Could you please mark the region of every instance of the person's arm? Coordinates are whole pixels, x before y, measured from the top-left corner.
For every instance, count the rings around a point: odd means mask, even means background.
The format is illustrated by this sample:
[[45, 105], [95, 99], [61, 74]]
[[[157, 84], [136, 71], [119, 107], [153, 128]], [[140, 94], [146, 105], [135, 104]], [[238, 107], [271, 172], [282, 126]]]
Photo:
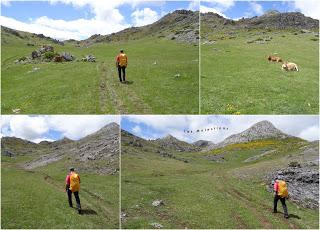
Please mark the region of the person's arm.
[[70, 185], [70, 175], [68, 174], [66, 178], [66, 186], [65, 187], [66, 191], [69, 189]]
[[128, 57], [126, 55], [126, 68], [128, 64]]
[[79, 182], [80, 183], [81, 183], [80, 176], [78, 174]]
[[278, 182], [275, 182], [274, 185], [274, 192], [276, 196], [278, 192]]
[[119, 55], [117, 55], [116, 58], [116, 66], [118, 69], [119, 63]]

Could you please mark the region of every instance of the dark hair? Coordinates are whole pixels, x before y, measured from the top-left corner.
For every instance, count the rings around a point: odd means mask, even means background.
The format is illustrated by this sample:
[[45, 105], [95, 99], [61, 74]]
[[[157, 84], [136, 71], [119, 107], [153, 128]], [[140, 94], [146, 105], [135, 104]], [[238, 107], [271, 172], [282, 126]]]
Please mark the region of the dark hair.
[[122, 49], [119, 51], [122, 53], [125, 51]]
[[72, 167], [71, 166], [70, 171], [74, 171], [74, 168]]

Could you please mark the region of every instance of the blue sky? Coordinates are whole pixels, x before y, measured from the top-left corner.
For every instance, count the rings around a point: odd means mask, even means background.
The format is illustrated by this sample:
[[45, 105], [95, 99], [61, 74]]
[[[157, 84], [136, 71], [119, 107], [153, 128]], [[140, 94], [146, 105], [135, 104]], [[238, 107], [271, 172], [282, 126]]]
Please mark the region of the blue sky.
[[[191, 143], [198, 140], [208, 140], [217, 143], [221, 141], [225, 138], [233, 134], [241, 132], [258, 122], [263, 120], [267, 120], [273, 123], [278, 128], [284, 132], [291, 135], [300, 137], [311, 141], [319, 139], [319, 122], [317, 116], [262, 116], [235, 116], [213, 115], [209, 116], [205, 115], [197, 116], [174, 115], [170, 116], [152, 115], [145, 116], [133, 115], [129, 115], [121, 117], [121, 128], [127, 131], [145, 139], [152, 139], [161, 138], [169, 134], [170, 134], [180, 139]], [[209, 129], [211, 131], [194, 132], [199, 129]], [[213, 127], [220, 127], [226, 129], [216, 130], [211, 130]], [[193, 130], [192, 134], [184, 131], [186, 130]]]
[[120, 117], [115, 115], [54, 115], [38, 116], [16, 115], [3, 115], [1, 118], [1, 136], [12, 136], [28, 140], [37, 143], [44, 140], [51, 141], [55, 141], [66, 137], [73, 140], [77, 140], [82, 138], [97, 131], [106, 125], [112, 122], [120, 123]]
[[1, 2], [1, 24], [14, 29], [23, 30], [36, 33], [42, 33], [48, 36], [51, 36], [61, 40], [73, 38], [74, 39], [84, 39], [94, 34], [108, 34], [119, 31], [128, 27], [135, 26], [140, 26], [152, 23], [156, 21], [166, 14], [178, 9], [185, 9], [198, 10], [198, 1], [166, 1], [162, 0], [158, 1], [132, 0], [61, 0], [39, 1], [10, 1], [6, 0]]
[[223, 0], [205, 0], [201, 2], [200, 9], [201, 12], [214, 12], [219, 14], [225, 17], [236, 20], [243, 17], [247, 18], [248, 17], [259, 16], [269, 10], [277, 10], [281, 12], [287, 12], [298, 11], [303, 13], [308, 16], [319, 19], [320, 5], [320, 1], [316, 0], [308, 0], [276, 1], [245, 1]]

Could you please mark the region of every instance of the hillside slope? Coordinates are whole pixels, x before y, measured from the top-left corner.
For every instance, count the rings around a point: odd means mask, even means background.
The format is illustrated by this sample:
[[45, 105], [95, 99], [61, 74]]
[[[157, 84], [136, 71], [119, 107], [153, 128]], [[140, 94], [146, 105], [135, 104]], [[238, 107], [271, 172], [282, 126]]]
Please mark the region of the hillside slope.
[[[304, 159], [308, 154], [301, 155], [307, 149], [313, 148], [315, 144], [293, 137], [281, 138], [285, 134], [277, 132], [272, 125], [268, 124], [269, 129], [278, 134], [271, 138], [264, 132], [260, 139], [230, 144], [223, 147], [205, 152], [179, 152], [171, 148], [167, 148], [167, 152], [178, 158], [183, 157], [185, 161], [180, 161], [175, 158], [165, 157], [157, 153], [157, 143], [145, 140], [123, 131], [122, 136], [124, 141], [122, 149], [125, 153], [122, 158], [122, 228], [155, 228], [160, 225], [164, 228], [261, 228], [318, 228], [318, 208], [312, 209], [306, 208], [295, 199], [289, 199], [288, 206], [290, 216], [289, 220], [284, 219], [281, 214], [272, 214], [273, 196], [268, 190], [271, 185], [270, 173], [275, 173], [280, 169], [286, 168], [298, 159]], [[288, 181], [290, 192], [295, 193], [294, 187]], [[154, 201], [161, 201], [159, 206], [154, 205]], [[314, 150], [311, 155], [319, 159]], [[313, 181], [313, 186], [317, 187], [317, 182]], [[254, 188], [255, 193], [247, 193]], [[260, 127], [261, 123], [254, 126]], [[211, 207], [221, 207], [216, 209]]]

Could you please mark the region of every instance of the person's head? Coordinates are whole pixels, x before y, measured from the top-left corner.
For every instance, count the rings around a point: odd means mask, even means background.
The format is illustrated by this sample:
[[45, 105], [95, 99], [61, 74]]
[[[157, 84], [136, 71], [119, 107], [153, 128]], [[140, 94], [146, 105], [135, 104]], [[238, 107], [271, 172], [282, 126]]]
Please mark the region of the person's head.
[[69, 170], [70, 172], [74, 172], [74, 168], [72, 166]]
[[125, 51], [122, 49], [120, 49], [120, 53], [123, 53]]

